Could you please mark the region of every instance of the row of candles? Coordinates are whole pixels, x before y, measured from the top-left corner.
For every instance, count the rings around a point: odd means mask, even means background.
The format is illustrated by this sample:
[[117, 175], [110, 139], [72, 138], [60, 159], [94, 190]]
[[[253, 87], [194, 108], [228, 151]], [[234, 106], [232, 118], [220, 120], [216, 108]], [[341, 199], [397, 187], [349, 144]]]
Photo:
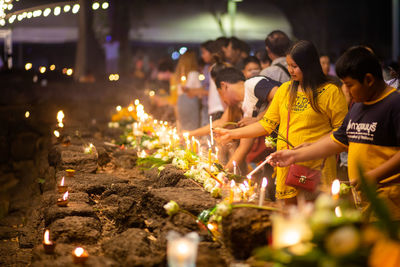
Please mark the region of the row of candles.
[[[73, 262], [77, 264], [82, 263], [83, 263], [87, 260], [89, 255], [87, 251], [81, 247], [77, 247], [72, 251]], [[55, 242], [50, 240], [50, 233], [48, 229], [46, 229], [44, 234], [43, 245], [44, 250], [46, 254], [53, 254], [55, 250], [56, 244]]]
[[[65, 177], [62, 177], [61, 181], [57, 188], [58, 188], [58, 193], [63, 193], [63, 196], [57, 200], [57, 205], [60, 207], [67, 207], [68, 205], [68, 187], [65, 183]], [[77, 247], [72, 251], [73, 262], [77, 264], [83, 263], [87, 260], [89, 255], [87, 251], [83, 248], [81, 247]], [[46, 254], [53, 254], [55, 250], [56, 244], [55, 242], [50, 240], [50, 233], [48, 229], [46, 229], [44, 234], [43, 245], [44, 250]], [[66, 172], [67, 173], [67, 177], [72, 178], [74, 177], [75, 171], [76, 170], [71, 169], [67, 169]]]

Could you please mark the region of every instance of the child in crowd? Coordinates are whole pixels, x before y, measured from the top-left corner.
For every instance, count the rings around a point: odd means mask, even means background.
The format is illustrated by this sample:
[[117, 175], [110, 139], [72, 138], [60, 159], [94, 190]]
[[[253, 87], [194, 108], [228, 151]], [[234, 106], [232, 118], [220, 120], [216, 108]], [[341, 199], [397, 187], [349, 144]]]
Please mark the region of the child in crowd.
[[[291, 80], [281, 85], [277, 91], [269, 107], [262, 120], [244, 127], [232, 130], [216, 128], [215, 133], [221, 143], [232, 139], [249, 138], [265, 135], [270, 135], [278, 126], [278, 131], [294, 146], [316, 141], [340, 126], [347, 113], [347, 105], [342, 92], [336, 85], [329, 83], [322, 71], [317, 50], [311, 42], [302, 40], [293, 45], [286, 57]], [[297, 203], [296, 197], [300, 190], [285, 184], [289, 167], [277, 167], [276, 186], [276, 198], [284, 200], [287, 205]], [[336, 156], [326, 157], [325, 164], [322, 159], [304, 162], [304, 166], [315, 169], [322, 168], [323, 184], [328, 187], [336, 176]], [[288, 143], [278, 138], [277, 145], [277, 151], [288, 148]], [[312, 199], [316, 195], [306, 194], [306, 198]]]
[[246, 79], [259, 75], [259, 74], [261, 70], [261, 64], [258, 58], [254, 56], [250, 56], [246, 58], [245, 58], [243, 62], [243, 67], [242, 71]]
[[[384, 80], [378, 58], [365, 47], [358, 46], [349, 49], [342, 55], [336, 64], [336, 73], [341, 78], [355, 102], [343, 122], [340, 128], [329, 137], [324, 138], [309, 146], [294, 150], [282, 150], [272, 154], [271, 164], [281, 168], [297, 162], [304, 162], [324, 158], [348, 150], [348, 172], [350, 181], [355, 185], [359, 176], [358, 168], [359, 164], [365, 172], [367, 179], [376, 183], [378, 187], [377, 193], [389, 206], [393, 219], [400, 220], [400, 192], [398, 184], [400, 180], [400, 93], [394, 88], [387, 85]], [[369, 205], [362, 196], [362, 206], [366, 212]]]

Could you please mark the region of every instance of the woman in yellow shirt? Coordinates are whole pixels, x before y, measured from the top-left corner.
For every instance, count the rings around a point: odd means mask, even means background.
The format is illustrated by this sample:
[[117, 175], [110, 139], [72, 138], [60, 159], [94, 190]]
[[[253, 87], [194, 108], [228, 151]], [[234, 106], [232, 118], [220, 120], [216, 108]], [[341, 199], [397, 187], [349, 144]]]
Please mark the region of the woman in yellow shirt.
[[[280, 134], [286, 138], [295, 147], [305, 143], [311, 143], [330, 133], [341, 125], [343, 120], [347, 113], [347, 105], [344, 95], [338, 87], [329, 81], [322, 71], [317, 50], [311, 42], [303, 40], [293, 45], [286, 58], [291, 80], [281, 85], [277, 91], [264, 117], [258, 122], [245, 127], [232, 130], [220, 129], [215, 129], [216, 134], [222, 143], [232, 139], [249, 138], [271, 134], [277, 127]], [[284, 199], [286, 204], [295, 204], [298, 189], [285, 185], [285, 181], [290, 167], [277, 167], [276, 194], [277, 199]], [[336, 178], [336, 162], [335, 157], [328, 157], [324, 163], [321, 190], [327, 190], [327, 186]], [[319, 169], [323, 163], [322, 159], [300, 163], [304, 166], [315, 169]], [[287, 149], [287, 142], [278, 139], [277, 150]]]

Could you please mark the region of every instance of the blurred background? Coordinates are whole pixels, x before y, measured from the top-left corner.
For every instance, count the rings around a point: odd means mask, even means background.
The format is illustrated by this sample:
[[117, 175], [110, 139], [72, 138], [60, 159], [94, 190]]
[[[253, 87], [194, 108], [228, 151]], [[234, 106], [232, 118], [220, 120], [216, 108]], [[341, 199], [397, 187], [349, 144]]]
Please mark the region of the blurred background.
[[265, 53], [264, 39], [271, 30], [279, 29], [285, 32], [293, 39], [308, 39], [315, 43], [320, 53], [328, 54], [333, 62], [349, 45], [364, 44], [370, 46], [383, 61], [397, 61], [399, 53], [399, 0], [376, 1], [372, 0], [198, 0], [122, 0], [97, 1], [91, 0], [67, 1], [45, 0], [0, 0], [0, 51], [2, 69], [35, 70], [39, 75], [53, 70], [60, 73], [61, 77], [78, 80], [97, 79], [110, 79], [106, 66], [106, 58], [117, 57], [118, 78], [134, 77], [136, 69], [149, 76], [162, 60], [169, 59], [173, 65], [178, 60], [180, 55], [190, 48], [199, 49], [199, 45], [207, 40], [223, 36], [229, 37], [235, 36], [247, 42], [251, 49], [250, 54]]

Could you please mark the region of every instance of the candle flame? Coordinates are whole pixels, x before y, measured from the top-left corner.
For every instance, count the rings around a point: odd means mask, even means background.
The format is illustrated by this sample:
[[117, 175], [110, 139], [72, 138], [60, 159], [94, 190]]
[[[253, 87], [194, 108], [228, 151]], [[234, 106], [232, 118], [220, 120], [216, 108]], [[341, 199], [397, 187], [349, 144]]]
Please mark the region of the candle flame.
[[122, 110], [122, 108], [119, 104], [116, 108], [116, 112], [117, 110], [118, 112]]
[[84, 249], [82, 247], [78, 247], [74, 250], [74, 254], [78, 257], [82, 256], [83, 252], [84, 254]]
[[57, 117], [57, 121], [60, 123], [62, 123], [62, 121], [65, 116], [62, 110], [60, 110], [59, 112], [58, 110]]
[[63, 177], [60, 183], [60, 186], [64, 186], [64, 177]]
[[342, 217], [342, 212], [339, 206], [338, 205], [335, 209], [335, 213], [337, 217]]
[[235, 160], [232, 161], [234, 167], [236, 167], [236, 163], [237, 164]]
[[181, 82], [185, 82], [186, 80], [186, 76], [182, 75], [184, 76], [181, 76]]
[[64, 201], [67, 200], [68, 196], [68, 191], [63, 195], [63, 199]]
[[295, 245], [295, 244], [299, 243], [301, 238], [300, 235], [299, 231], [296, 229], [290, 229], [290, 228], [283, 232], [281, 239], [283, 243], [287, 246]]
[[44, 234], [44, 243], [47, 244], [51, 244], [52, 243], [49, 238], [49, 230], [46, 230]]
[[59, 131], [55, 130], [54, 133], [54, 134], [57, 138], [61, 136], [60, 135]]
[[129, 112], [132, 112], [134, 110], [133, 106], [129, 106], [128, 109]]
[[332, 188], [331, 189], [332, 195], [336, 195], [339, 194], [340, 188], [340, 181], [337, 179], [335, 179], [332, 184]]
[[135, 99], [134, 104], [135, 106], [139, 105], [139, 100], [137, 99]]
[[207, 226], [210, 231], [213, 231], [214, 229], [215, 228], [213, 224], [209, 223]]
[[268, 183], [268, 181], [266, 177], [264, 177], [262, 181], [262, 188], [266, 188], [266, 187]]
[[183, 242], [179, 242], [178, 246], [177, 244], [177, 249], [179, 254], [187, 254], [189, 252], [189, 248], [188, 247], [187, 242], [181, 241]]
[[246, 186], [244, 184], [240, 184], [239, 187], [241, 191], [246, 192], [247, 190]]

